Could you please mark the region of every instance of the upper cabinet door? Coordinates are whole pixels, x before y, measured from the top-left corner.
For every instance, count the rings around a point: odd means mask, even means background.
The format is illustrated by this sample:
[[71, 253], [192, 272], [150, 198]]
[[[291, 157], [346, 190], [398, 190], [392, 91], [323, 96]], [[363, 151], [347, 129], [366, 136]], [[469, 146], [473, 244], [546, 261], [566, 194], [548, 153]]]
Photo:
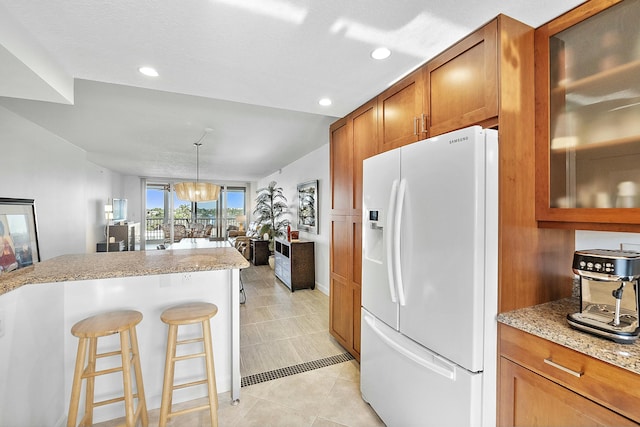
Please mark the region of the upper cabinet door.
[[352, 207], [353, 189], [352, 179], [353, 173], [353, 148], [351, 131], [351, 127], [347, 118], [343, 118], [332, 124], [330, 128], [330, 165], [331, 187], [331, 213], [334, 215], [348, 215], [351, 211]]
[[640, 29], [640, 0], [615, 1], [607, 0], [592, 0], [552, 21], [536, 30], [536, 155], [537, 177], [536, 217], [540, 221], [564, 222], [567, 228], [638, 231], [640, 227]]
[[426, 87], [425, 102], [430, 113], [428, 119], [429, 133], [430, 137], [475, 124], [483, 125], [485, 121], [498, 116], [498, 78], [497, 33], [498, 20], [494, 20], [459, 42], [442, 54], [427, 63], [426, 70]]
[[377, 97], [378, 109], [378, 125], [379, 153], [395, 148], [426, 138], [426, 114], [423, 110], [424, 86], [423, 69], [420, 68], [401, 80]]
[[373, 156], [378, 153], [377, 122], [377, 104], [375, 99], [360, 107], [348, 116], [351, 122], [353, 137], [353, 196], [352, 207], [354, 210], [353, 214], [359, 216], [362, 208], [362, 190], [363, 168], [363, 160]]

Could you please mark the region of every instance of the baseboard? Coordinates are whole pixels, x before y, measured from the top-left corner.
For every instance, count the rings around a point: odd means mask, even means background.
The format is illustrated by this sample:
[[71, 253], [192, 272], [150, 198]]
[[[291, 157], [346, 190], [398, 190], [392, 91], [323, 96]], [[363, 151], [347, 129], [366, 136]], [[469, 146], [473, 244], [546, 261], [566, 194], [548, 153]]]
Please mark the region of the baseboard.
[[329, 296], [329, 288], [317, 282], [315, 283], [316, 289], [317, 289], [324, 294], [328, 296]]

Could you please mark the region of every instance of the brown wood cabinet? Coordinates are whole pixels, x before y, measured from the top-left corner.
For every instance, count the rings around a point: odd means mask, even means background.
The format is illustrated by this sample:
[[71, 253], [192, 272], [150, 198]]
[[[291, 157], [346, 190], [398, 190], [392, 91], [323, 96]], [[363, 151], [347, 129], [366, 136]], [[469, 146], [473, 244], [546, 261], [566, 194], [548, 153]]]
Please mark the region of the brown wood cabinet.
[[578, 427], [609, 426], [613, 425], [620, 426], [638, 425], [614, 412], [587, 399], [505, 358], [500, 358], [501, 382], [503, 386], [501, 397], [499, 426], [523, 426], [538, 427], [557, 426]]
[[[332, 191], [330, 269], [330, 333], [358, 359], [359, 355], [360, 330], [362, 185], [362, 160], [375, 154], [425, 138], [431, 132], [445, 132], [476, 124], [486, 127], [497, 127], [499, 134], [499, 179], [500, 195], [499, 218], [499, 311], [507, 311], [570, 296], [572, 283], [571, 263], [574, 247], [574, 231], [539, 228], [535, 215], [534, 37], [534, 29], [502, 14], [492, 21], [459, 42], [366, 104], [331, 126], [330, 170]], [[466, 72], [473, 75], [469, 81], [455, 83]], [[427, 120], [427, 108], [433, 110]]]
[[330, 162], [331, 194], [331, 215], [348, 215], [352, 212], [353, 184], [353, 143], [351, 127], [346, 117], [330, 125]]
[[497, 40], [498, 26], [498, 18], [479, 29], [427, 63], [425, 71], [426, 85], [424, 110], [429, 112], [428, 119], [428, 135], [434, 136], [475, 124], [480, 124], [484, 127], [491, 127], [497, 124], [498, 108], [498, 44]]
[[640, 10], [640, 3], [611, 0], [591, 0], [537, 29], [535, 34], [536, 56], [536, 161], [538, 166], [536, 204], [536, 215], [542, 226], [615, 231], [640, 231], [640, 125], [637, 119], [640, 115], [640, 107], [636, 98], [620, 95], [640, 86], [640, 27], [636, 24]]
[[331, 236], [332, 242], [330, 252], [330, 308], [329, 327], [331, 335], [346, 349], [359, 358], [359, 353], [354, 350], [354, 338], [360, 339], [354, 336], [354, 316], [353, 307], [355, 303], [351, 277], [352, 273], [352, 254], [351, 250], [353, 238], [351, 228], [350, 216], [332, 216], [331, 221]]
[[424, 91], [424, 69], [419, 68], [392, 86], [377, 97], [377, 102], [379, 114], [378, 124], [379, 144], [379, 153], [415, 142], [426, 137], [427, 133], [426, 125], [427, 115], [424, 109], [423, 97]]
[[498, 18], [468, 36], [395, 84], [377, 97], [379, 116], [378, 124], [379, 142], [379, 151], [382, 152], [427, 138], [475, 124], [490, 127], [497, 125], [498, 107]]
[[361, 248], [360, 244], [361, 236], [361, 218], [350, 216], [332, 217], [332, 232], [330, 286], [330, 334], [358, 360], [360, 356], [360, 323], [361, 289], [360, 278]]
[[526, 425], [531, 426], [566, 426], [635, 425], [640, 419], [640, 409], [637, 404], [640, 393], [635, 385], [640, 380], [640, 376], [512, 327], [499, 324], [500, 362], [498, 426]]
[[352, 177], [352, 194], [351, 215], [361, 216], [362, 210], [363, 160], [379, 153], [377, 124], [378, 122], [378, 104], [372, 101], [359, 108], [349, 115], [349, 119], [352, 130], [352, 142], [353, 146], [352, 150], [353, 154], [352, 161], [353, 170]]
[[[361, 265], [362, 161], [378, 153], [377, 134], [377, 102], [373, 100], [359, 108], [345, 118], [338, 121], [331, 128], [331, 169], [332, 187], [341, 187], [332, 194], [333, 207], [331, 217], [330, 287], [330, 332], [355, 358], [359, 360], [360, 348]], [[342, 157], [334, 161], [334, 156]]]
[[533, 83], [534, 63], [534, 29], [503, 15], [497, 17], [498, 25], [498, 75], [499, 187], [499, 258], [498, 311], [503, 312], [570, 296], [572, 287], [571, 263], [574, 250], [574, 230], [539, 229], [535, 216], [535, 158], [534, 87]]

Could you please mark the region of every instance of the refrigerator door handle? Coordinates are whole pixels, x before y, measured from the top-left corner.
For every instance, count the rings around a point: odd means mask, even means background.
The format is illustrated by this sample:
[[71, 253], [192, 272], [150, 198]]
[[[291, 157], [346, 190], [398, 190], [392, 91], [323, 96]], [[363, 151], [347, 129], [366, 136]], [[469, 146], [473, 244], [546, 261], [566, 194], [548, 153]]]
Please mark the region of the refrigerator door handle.
[[397, 303], [397, 295], [394, 278], [394, 268], [393, 245], [392, 243], [394, 234], [394, 230], [393, 226], [394, 222], [394, 210], [398, 187], [398, 180], [394, 180], [392, 186], [388, 204], [386, 225], [387, 235], [386, 253], [387, 261], [387, 273], [389, 289], [392, 303]]
[[395, 282], [397, 287], [399, 303], [402, 307], [406, 305], [405, 295], [402, 277], [401, 261], [400, 257], [401, 241], [401, 233], [402, 219], [403, 205], [406, 188], [406, 179], [403, 178], [400, 182], [396, 204], [394, 218], [393, 241], [394, 270]]
[[[433, 355], [434, 361], [430, 361], [403, 347], [390, 338], [381, 330], [377, 326], [375, 321], [371, 315], [365, 313], [364, 319], [372, 331], [386, 344], [394, 350], [411, 361], [444, 377], [453, 381], [456, 381], [456, 366], [451, 363], [434, 356]], [[440, 362], [440, 365], [435, 363], [435, 361]]]

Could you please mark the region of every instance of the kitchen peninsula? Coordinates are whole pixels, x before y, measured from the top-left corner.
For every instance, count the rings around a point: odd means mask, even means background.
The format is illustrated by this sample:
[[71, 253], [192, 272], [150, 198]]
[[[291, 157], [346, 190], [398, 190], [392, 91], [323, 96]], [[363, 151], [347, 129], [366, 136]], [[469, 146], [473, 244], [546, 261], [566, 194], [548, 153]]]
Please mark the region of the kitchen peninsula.
[[[223, 242], [216, 242], [213, 248], [65, 255], [41, 262], [31, 267], [0, 275], [0, 393], [0, 425], [61, 425], [65, 422], [78, 340], [70, 334], [71, 327], [78, 321], [93, 314], [114, 309], [133, 309], [141, 312], [144, 318], [137, 328], [147, 405], [150, 409], [160, 407], [167, 329], [160, 319], [161, 310], [178, 303], [197, 300], [215, 303], [219, 312], [211, 321], [218, 393], [231, 390], [232, 400], [239, 399], [240, 379], [239, 354], [239, 269], [249, 267], [248, 262], [240, 253]], [[112, 375], [97, 383], [96, 399], [111, 398], [121, 393], [121, 377]], [[200, 378], [204, 371], [197, 359], [176, 367], [176, 379], [184, 383]], [[97, 422], [123, 416], [118, 404], [99, 408], [94, 415]], [[186, 401], [206, 395], [205, 389], [196, 388], [176, 395], [174, 402]], [[111, 348], [118, 336], [112, 336], [98, 342], [100, 347]], [[197, 336], [200, 330], [184, 328], [185, 335]]]

